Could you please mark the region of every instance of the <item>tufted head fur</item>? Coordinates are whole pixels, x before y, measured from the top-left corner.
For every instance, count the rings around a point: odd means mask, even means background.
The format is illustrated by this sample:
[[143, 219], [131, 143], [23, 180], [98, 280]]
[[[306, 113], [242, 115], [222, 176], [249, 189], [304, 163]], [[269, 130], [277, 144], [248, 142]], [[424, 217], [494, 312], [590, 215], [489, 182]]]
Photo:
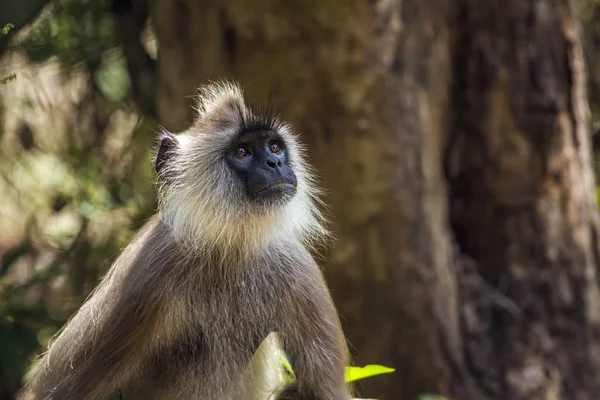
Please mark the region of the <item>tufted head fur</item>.
[[[308, 246], [313, 246], [328, 236], [322, 224], [323, 216], [319, 209], [318, 189], [313, 179], [314, 174], [306, 163], [305, 150], [289, 126], [276, 117], [258, 114], [245, 105], [242, 91], [238, 85], [226, 82], [218, 82], [200, 88], [196, 106], [197, 116], [188, 130], [176, 135], [163, 131], [160, 138], [161, 144], [156, 160], [156, 169], [160, 179], [159, 196], [159, 216], [172, 230], [177, 239], [194, 251], [210, 252], [217, 249], [221, 255], [245, 257], [274, 241], [292, 237], [299, 239]], [[225, 161], [224, 153], [230, 149], [232, 141], [241, 133], [261, 129], [272, 130], [279, 134], [287, 147], [289, 163], [297, 178], [297, 194], [285, 203], [267, 206], [254, 203], [250, 200], [240, 180]]]

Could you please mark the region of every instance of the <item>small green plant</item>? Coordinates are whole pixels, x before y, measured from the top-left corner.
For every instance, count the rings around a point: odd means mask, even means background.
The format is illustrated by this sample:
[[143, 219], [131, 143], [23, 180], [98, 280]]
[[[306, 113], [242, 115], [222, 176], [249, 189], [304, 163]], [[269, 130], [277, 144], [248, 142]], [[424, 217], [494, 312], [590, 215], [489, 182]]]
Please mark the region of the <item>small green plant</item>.
[[370, 364], [363, 367], [350, 366], [346, 367], [345, 374], [345, 378], [346, 382], [351, 382], [375, 376], [379, 375], [393, 373], [395, 369], [380, 365]]
[[[352, 382], [363, 379], [379, 375], [391, 373], [395, 371], [395, 369], [380, 365], [370, 364], [363, 367], [347, 366], [345, 370], [345, 382]], [[285, 355], [280, 354], [280, 361], [286, 372], [286, 381], [288, 382], [293, 381], [295, 375], [291, 365]], [[431, 397], [420, 399], [421, 400], [444, 400], [446, 399]], [[359, 398], [354, 400], [360, 400]]]

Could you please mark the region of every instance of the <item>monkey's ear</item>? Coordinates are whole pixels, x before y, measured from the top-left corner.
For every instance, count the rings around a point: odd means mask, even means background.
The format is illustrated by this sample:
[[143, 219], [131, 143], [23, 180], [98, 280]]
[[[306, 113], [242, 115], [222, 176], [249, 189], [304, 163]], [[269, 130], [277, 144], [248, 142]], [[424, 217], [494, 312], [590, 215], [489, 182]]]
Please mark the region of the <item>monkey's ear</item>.
[[167, 183], [171, 182], [173, 179], [169, 172], [170, 168], [165, 168], [172, 160], [178, 145], [177, 138], [172, 134], [164, 130], [159, 137], [159, 146], [154, 163], [156, 172], [158, 177]]

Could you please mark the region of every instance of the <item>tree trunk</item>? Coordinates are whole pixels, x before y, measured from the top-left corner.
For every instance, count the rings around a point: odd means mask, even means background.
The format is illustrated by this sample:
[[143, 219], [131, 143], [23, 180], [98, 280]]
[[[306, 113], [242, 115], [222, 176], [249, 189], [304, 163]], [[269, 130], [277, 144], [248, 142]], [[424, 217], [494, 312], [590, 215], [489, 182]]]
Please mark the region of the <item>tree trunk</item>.
[[[599, 310], [596, 270], [599, 264], [597, 207], [594, 200], [594, 182], [588, 129], [583, 64], [577, 23], [569, 2], [513, 0], [499, 3], [468, 0], [460, 14], [454, 81], [454, 122], [447, 152], [447, 171], [450, 189], [452, 226], [463, 253], [471, 258], [483, 279], [502, 298], [495, 302], [480, 296], [466, 306], [464, 332], [469, 356], [483, 386], [497, 399], [597, 399], [600, 392]], [[476, 293], [466, 281], [463, 294], [468, 297]]]
[[414, 399], [422, 393], [440, 393], [458, 399], [557, 399], [595, 399], [600, 375], [597, 356], [597, 290], [595, 284], [597, 214], [595, 210], [579, 47], [569, 5], [550, 1], [497, 3], [478, 0], [314, 1], [237, 0], [228, 2], [181, 0], [155, 0], [151, 13], [159, 46], [157, 108], [161, 124], [174, 131], [185, 129], [191, 118], [190, 97], [198, 85], [210, 79], [231, 78], [241, 81], [249, 97], [275, 96], [276, 105], [287, 104], [283, 114], [304, 136], [327, 191], [336, 243], [323, 264], [356, 364], [381, 363], [397, 368], [394, 374], [366, 380], [360, 391], [364, 396], [382, 399]]

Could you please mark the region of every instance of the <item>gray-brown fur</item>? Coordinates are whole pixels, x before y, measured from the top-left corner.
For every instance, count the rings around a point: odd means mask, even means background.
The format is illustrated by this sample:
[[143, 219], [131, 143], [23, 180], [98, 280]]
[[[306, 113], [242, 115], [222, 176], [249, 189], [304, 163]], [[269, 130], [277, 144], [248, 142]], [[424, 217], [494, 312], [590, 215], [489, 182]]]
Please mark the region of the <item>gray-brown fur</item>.
[[[315, 202], [316, 194], [308, 167], [304, 164], [300, 147], [286, 125], [280, 125], [290, 146], [298, 179], [298, 193], [293, 202], [270, 209], [260, 209], [247, 204], [234, 179], [216, 159], [198, 169], [197, 161], [218, 157], [223, 143], [240, 128], [240, 115], [250, 116], [238, 88], [228, 84], [206, 87], [199, 103], [199, 116], [195, 124], [178, 138], [178, 146], [163, 168], [170, 178], [161, 189], [160, 213], [149, 221], [115, 263], [89, 299], [55, 339], [33, 373], [21, 397], [28, 400], [133, 399], [238, 399], [242, 371], [261, 341], [272, 331], [277, 331], [296, 373], [297, 383], [281, 394], [281, 398], [308, 400], [346, 400], [350, 398], [344, 383], [344, 368], [347, 363], [347, 349], [336, 312], [320, 271], [305, 246], [324, 232]], [[197, 196], [211, 195], [216, 204], [194, 198], [194, 190]], [[176, 210], [175, 206], [201, 209]], [[201, 182], [192, 184], [192, 174]], [[230, 207], [231, 214], [223, 215]]]

